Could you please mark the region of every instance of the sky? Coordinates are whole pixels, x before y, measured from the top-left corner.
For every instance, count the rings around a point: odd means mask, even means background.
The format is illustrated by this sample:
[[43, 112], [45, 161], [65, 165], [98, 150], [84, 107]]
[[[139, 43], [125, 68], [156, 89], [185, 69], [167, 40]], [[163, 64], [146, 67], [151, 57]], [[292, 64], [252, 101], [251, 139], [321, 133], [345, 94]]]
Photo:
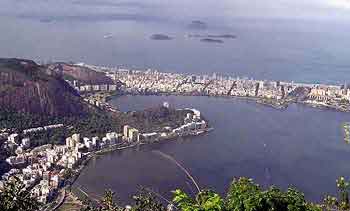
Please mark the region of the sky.
[[65, 16], [82, 16], [86, 17], [91, 16], [97, 18], [96, 16], [108, 16], [119, 14], [126, 15], [136, 15], [137, 19], [158, 18], [174, 20], [174, 19], [201, 18], [212, 17], [221, 20], [230, 20], [237, 17], [252, 18], [279, 18], [290, 19], [345, 20], [350, 18], [350, 0], [199, 0], [195, 1], [181, 0], [123, 0], [119, 1], [115, 0], [0, 0], [0, 15], [5, 16], [22, 17], [33, 16], [37, 17], [44, 16], [56, 16], [60, 17]]

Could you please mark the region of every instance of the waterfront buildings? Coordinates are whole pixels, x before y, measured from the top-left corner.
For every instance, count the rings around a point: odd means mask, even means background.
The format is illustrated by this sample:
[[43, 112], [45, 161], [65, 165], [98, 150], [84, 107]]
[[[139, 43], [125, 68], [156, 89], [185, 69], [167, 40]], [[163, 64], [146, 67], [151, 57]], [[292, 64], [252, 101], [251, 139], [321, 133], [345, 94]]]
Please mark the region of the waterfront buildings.
[[[276, 108], [284, 108], [290, 103], [295, 102], [309, 104], [313, 106], [317, 105], [342, 111], [350, 111], [350, 92], [349, 88], [346, 84], [342, 85], [310, 84], [279, 81], [256, 80], [252, 79], [228, 76], [222, 76], [215, 73], [210, 77], [206, 75], [190, 75], [175, 73], [167, 73], [149, 69], [145, 70], [134, 70], [122, 68], [108, 68], [84, 64], [84, 66], [100, 72], [104, 72], [109, 77], [117, 83], [121, 84], [121, 87], [117, 88], [118, 92], [130, 94], [156, 94], [196, 95], [233, 97], [242, 97], [254, 99], [259, 103], [270, 105]], [[91, 89], [83, 89], [86, 90], [93, 90]]]
[[19, 134], [15, 133], [9, 135], [4, 147], [12, 146], [13, 155], [5, 159], [13, 168], [2, 176], [0, 185], [14, 177], [16, 177], [24, 183], [26, 187], [30, 189], [32, 194], [41, 202], [45, 204], [55, 198], [58, 193], [60, 188], [64, 186], [67, 172], [77, 169], [84, 159], [95, 153], [133, 146], [142, 143], [151, 143], [167, 139], [175, 138], [180, 136], [197, 135], [207, 130], [207, 123], [201, 117], [200, 111], [193, 109], [184, 109], [187, 113], [183, 120], [183, 124], [175, 128], [165, 128], [161, 131], [154, 131], [142, 132], [138, 129], [128, 125], [124, 125], [122, 133], [114, 132], [107, 132], [104, 137], [100, 138], [96, 136], [92, 137], [84, 137], [79, 134], [73, 134], [65, 139], [64, 145], [57, 145], [47, 144], [33, 148], [31, 144], [32, 139], [22, 136], [27, 136], [28, 132]]
[[140, 137], [139, 131], [135, 128], [130, 127], [129, 125], [125, 125], [123, 128], [123, 136], [124, 140], [126, 140], [130, 142], [138, 142], [140, 140], [139, 135]]

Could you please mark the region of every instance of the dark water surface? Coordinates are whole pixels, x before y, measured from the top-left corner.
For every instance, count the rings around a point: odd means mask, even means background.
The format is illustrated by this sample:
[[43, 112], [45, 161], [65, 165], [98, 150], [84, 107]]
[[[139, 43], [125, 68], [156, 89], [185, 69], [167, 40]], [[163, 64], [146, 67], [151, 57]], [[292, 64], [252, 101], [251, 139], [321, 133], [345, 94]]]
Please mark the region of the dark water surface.
[[307, 198], [316, 201], [320, 201], [324, 193], [335, 193], [335, 181], [339, 175], [349, 175], [350, 146], [344, 143], [340, 124], [350, 119], [350, 114], [315, 109], [298, 105], [291, 105], [286, 111], [281, 111], [239, 99], [231, 99], [200, 97], [162, 96], [123, 96], [112, 100], [113, 104], [117, 105], [122, 111], [139, 110], [161, 104], [164, 100], [179, 108], [192, 107], [200, 109], [215, 130], [206, 135], [193, 138], [145, 146], [139, 148], [110, 153], [93, 160], [82, 173], [76, 184], [90, 193], [101, 195], [104, 189], [109, 188], [117, 192], [119, 198], [123, 201], [129, 199], [130, 195], [134, 194], [139, 185], [150, 187], [169, 197], [171, 196], [170, 191], [179, 187], [184, 189], [190, 193], [194, 188], [188, 184], [186, 176], [175, 165], [152, 151], [159, 150], [172, 156], [186, 167], [196, 179], [202, 187], [213, 188], [221, 193], [225, 192], [232, 178], [239, 176], [251, 177], [257, 182], [264, 186], [274, 184], [285, 189], [290, 184], [305, 192]]

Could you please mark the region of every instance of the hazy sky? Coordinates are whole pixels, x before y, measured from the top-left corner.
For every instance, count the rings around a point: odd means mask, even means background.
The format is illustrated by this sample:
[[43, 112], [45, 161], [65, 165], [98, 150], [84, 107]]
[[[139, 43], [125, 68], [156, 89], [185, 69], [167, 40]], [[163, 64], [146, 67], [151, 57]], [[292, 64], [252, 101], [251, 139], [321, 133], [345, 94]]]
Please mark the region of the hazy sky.
[[86, 16], [93, 15], [130, 14], [138, 15], [140, 19], [147, 17], [147, 16], [173, 19], [177, 19], [210, 17], [226, 19], [228, 20], [235, 17], [282, 18], [315, 19], [333, 19], [342, 20], [350, 18], [350, 0], [199, 0], [195, 1], [181, 0], [134, 0], [130, 1], [124, 0], [120, 1], [112, 0], [0, 0], [0, 13], [3, 15], [10, 15], [14, 16], [23, 15], [46, 16], [50, 15], [55, 16], [67, 16], [82, 15]]

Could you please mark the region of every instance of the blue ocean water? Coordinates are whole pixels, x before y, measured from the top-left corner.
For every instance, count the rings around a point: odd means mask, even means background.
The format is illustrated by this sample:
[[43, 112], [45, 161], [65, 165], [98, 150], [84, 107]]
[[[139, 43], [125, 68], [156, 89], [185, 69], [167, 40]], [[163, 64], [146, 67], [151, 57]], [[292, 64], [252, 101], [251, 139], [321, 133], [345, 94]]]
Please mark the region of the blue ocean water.
[[[0, 22], [4, 33], [0, 37], [0, 57], [22, 57], [34, 59], [40, 61], [67, 61], [84, 62], [90, 64], [136, 68], [144, 69], [153, 68], [163, 71], [211, 75], [214, 72], [236, 76], [289, 81], [329, 83], [343, 83], [350, 80], [349, 70], [350, 64], [348, 57], [350, 53], [350, 42], [348, 38], [350, 35], [349, 24], [317, 21], [236, 19], [224, 24], [207, 21], [208, 28], [203, 30], [195, 30], [187, 27], [191, 20], [173, 21], [147, 19], [143, 21], [136, 18], [122, 19], [100, 16], [87, 18], [79, 17], [56, 18], [48, 22], [36, 17], [1, 18]], [[226, 34], [236, 35], [237, 39], [223, 39], [224, 43], [210, 43], [200, 42], [198, 38], [187, 38], [189, 34], [215, 35]], [[150, 35], [159, 33], [171, 36], [174, 40], [162, 41], [151, 40]], [[103, 38], [106, 34], [114, 36], [108, 39]]]

